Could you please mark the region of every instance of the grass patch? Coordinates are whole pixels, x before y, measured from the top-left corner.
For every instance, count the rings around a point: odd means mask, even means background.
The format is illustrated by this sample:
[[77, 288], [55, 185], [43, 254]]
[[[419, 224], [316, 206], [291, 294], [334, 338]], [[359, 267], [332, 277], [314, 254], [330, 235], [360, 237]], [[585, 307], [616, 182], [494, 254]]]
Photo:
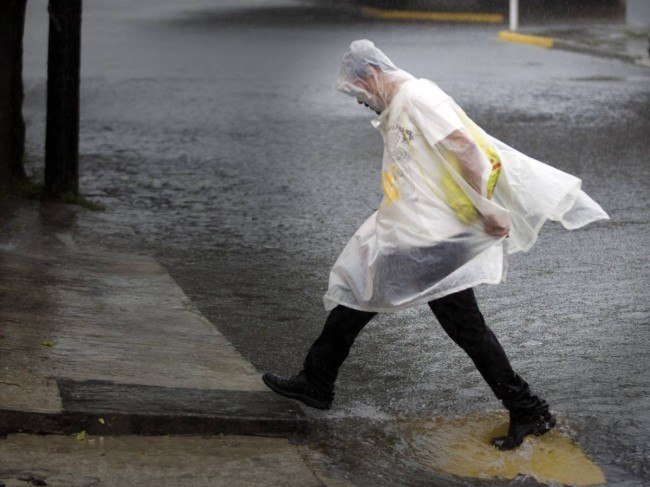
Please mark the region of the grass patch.
[[66, 193], [59, 197], [54, 196], [47, 194], [43, 183], [36, 183], [29, 179], [24, 179], [13, 183], [4, 191], [0, 191], [0, 199], [12, 198], [22, 198], [32, 200], [58, 201], [67, 204], [74, 204], [92, 211], [105, 211], [105, 206], [89, 199], [80, 194], [72, 193]]
[[101, 204], [86, 198], [82, 194], [69, 193], [65, 193], [61, 198], [61, 202], [68, 204], [73, 204], [81, 206], [89, 210], [94, 211], [104, 211], [105, 207]]
[[44, 176], [44, 169], [42, 161], [38, 161], [25, 152], [22, 159], [22, 166], [29, 170], [22, 172], [27, 174], [11, 180], [5, 185], [0, 185], [0, 200], [15, 197], [33, 200], [39, 200], [59, 202], [78, 205], [91, 211], [105, 211], [105, 206], [99, 203], [86, 198], [81, 194], [70, 192], [62, 194], [52, 193], [47, 191], [43, 182]]
[[44, 187], [42, 183], [36, 183], [29, 179], [26, 179], [15, 184], [12, 189], [12, 193], [17, 196], [22, 198], [31, 199], [40, 199], [43, 193]]
[[18, 235], [22, 232], [23, 228], [23, 226], [22, 225], [18, 223], [15, 223], [11, 225], [10, 230], [11, 235]]
[[629, 38], [638, 39], [648, 39], [649, 33], [645, 32], [634, 31], [626, 28], [625, 33]]

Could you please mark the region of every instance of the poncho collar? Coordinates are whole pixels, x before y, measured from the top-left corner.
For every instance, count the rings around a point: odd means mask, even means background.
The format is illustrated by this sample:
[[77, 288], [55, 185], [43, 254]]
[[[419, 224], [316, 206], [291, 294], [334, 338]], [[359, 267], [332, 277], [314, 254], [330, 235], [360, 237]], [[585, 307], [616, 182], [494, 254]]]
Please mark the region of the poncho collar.
[[376, 129], [382, 131], [385, 127], [388, 119], [392, 110], [397, 106], [398, 102], [398, 98], [400, 98], [403, 93], [406, 86], [409, 83], [417, 79], [413, 78], [407, 80], [403, 82], [395, 92], [391, 100], [385, 110], [376, 118], [371, 121], [372, 126]]

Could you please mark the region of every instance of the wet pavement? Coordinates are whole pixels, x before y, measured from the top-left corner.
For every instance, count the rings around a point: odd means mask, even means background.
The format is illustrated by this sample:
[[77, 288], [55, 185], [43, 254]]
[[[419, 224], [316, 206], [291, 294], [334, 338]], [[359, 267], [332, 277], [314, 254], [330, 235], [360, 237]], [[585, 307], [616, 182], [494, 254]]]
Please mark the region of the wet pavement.
[[153, 258], [146, 256], [103, 251], [99, 248], [78, 246], [69, 224], [80, 209], [73, 206], [31, 202], [12, 204], [2, 201], [0, 207], [3, 218], [0, 222], [0, 321], [2, 328], [0, 343], [0, 433], [71, 433], [83, 430], [95, 434], [250, 434], [292, 437], [304, 430], [305, 421], [301, 412], [293, 403], [268, 391], [255, 370], [193, 305], [179, 287]]
[[351, 487], [351, 485], [316, 474], [305, 461], [302, 453], [285, 439], [244, 436], [140, 437], [87, 437], [84, 441], [62, 436], [14, 435], [0, 442], [0, 485], [11, 487], [45, 486], [59, 487], [114, 486], [170, 487], [184, 486], [201, 487], [246, 487], [253, 486], [318, 487]]
[[[476, 290], [484, 313], [518, 370], [551, 404], [566, 430], [603, 469], [610, 485], [637, 487], [650, 481], [649, 312], [647, 301], [649, 228], [647, 155], [650, 148], [650, 70], [621, 61], [497, 41], [498, 26], [371, 22], [345, 11], [315, 10], [295, 2], [198, 2], [144, 1], [114, 9], [105, 1], [85, 5], [82, 71], [81, 186], [85, 195], [107, 206], [105, 212], [79, 212], [71, 225], [80, 244], [154, 255], [200, 310], [258, 370], [294, 371], [325, 320], [322, 304], [329, 269], [349, 237], [380, 201], [381, 139], [368, 123], [373, 116], [333, 89], [340, 58], [352, 39], [371, 38], [399, 65], [418, 76], [433, 79], [491, 133], [518, 149], [584, 179], [583, 188], [609, 212], [612, 220], [572, 232], [547, 224], [535, 249], [512, 259], [508, 283]], [[499, 406], [466, 357], [445, 336], [427, 309], [418, 308], [377, 318], [361, 336], [341, 374], [334, 410], [323, 414], [306, 411], [314, 425], [310, 444], [325, 452], [328, 468], [358, 485], [479, 485], [483, 483], [433, 473], [421, 462], [407, 433], [409, 421], [493, 410]], [[25, 43], [26, 112], [30, 172], [41, 172], [44, 136], [45, 2], [30, 2]]]

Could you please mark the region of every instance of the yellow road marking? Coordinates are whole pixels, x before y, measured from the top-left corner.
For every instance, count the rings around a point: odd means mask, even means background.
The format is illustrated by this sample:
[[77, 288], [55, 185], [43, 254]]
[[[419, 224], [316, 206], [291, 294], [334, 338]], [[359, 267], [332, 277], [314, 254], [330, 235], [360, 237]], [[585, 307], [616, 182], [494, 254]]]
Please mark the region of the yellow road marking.
[[498, 39], [502, 41], [514, 42], [521, 43], [543, 47], [548, 48], [552, 48], [554, 45], [554, 40], [553, 38], [538, 36], [520, 34], [508, 31], [501, 31], [498, 35]]
[[462, 22], [489, 23], [504, 23], [504, 16], [501, 14], [477, 13], [451, 12], [433, 12], [415, 11], [387, 10], [368, 7], [362, 7], [362, 13], [367, 16], [390, 20], [406, 20], [429, 21]]

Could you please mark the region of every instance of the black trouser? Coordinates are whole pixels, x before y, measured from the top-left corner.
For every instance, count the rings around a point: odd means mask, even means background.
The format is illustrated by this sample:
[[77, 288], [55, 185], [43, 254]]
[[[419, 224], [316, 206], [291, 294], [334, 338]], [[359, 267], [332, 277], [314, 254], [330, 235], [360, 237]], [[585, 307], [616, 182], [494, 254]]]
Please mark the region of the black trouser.
[[[524, 413], [533, 410], [548, 407], [544, 401], [532, 394], [527, 383], [519, 375], [514, 372], [506, 355], [497, 338], [487, 325], [479, 309], [472, 288], [429, 302], [429, 306], [450, 338], [466, 352], [473, 361], [479, 371], [498, 399], [511, 411]], [[310, 381], [318, 388], [326, 392], [333, 391], [339, 369], [348, 355], [355, 338], [376, 313], [360, 311], [340, 305], [331, 311], [321, 334], [311, 347], [305, 360], [304, 369]]]

